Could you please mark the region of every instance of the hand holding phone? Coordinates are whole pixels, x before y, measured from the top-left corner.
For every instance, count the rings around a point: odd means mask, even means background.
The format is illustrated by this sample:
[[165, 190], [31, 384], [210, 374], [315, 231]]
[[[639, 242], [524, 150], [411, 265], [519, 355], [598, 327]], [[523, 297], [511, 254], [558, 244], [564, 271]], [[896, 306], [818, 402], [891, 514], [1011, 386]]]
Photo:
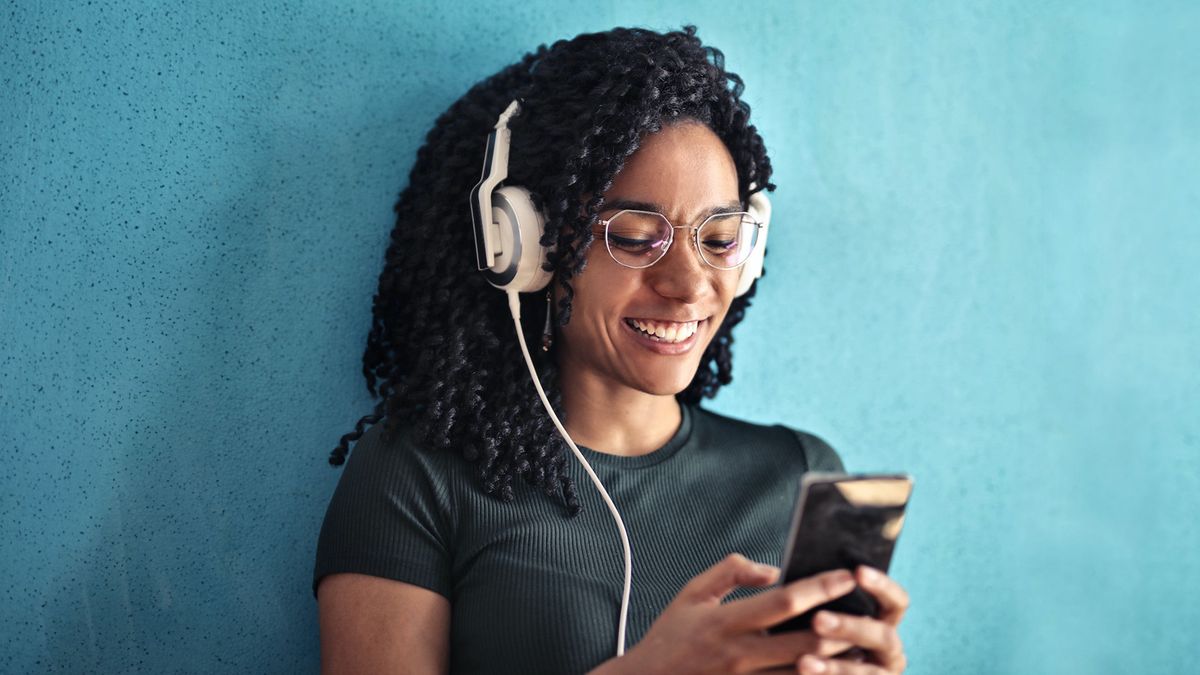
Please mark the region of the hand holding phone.
[[[843, 474], [809, 472], [802, 477], [788, 541], [782, 559], [782, 583], [837, 569], [855, 570], [861, 564], [886, 572], [890, 564], [896, 541], [901, 530], [913, 483], [911, 476], [900, 474], [891, 475]], [[873, 596], [859, 587], [849, 594], [809, 610], [770, 629], [772, 633], [810, 629], [813, 614], [822, 609], [865, 616], [876, 616], [879, 606]]]

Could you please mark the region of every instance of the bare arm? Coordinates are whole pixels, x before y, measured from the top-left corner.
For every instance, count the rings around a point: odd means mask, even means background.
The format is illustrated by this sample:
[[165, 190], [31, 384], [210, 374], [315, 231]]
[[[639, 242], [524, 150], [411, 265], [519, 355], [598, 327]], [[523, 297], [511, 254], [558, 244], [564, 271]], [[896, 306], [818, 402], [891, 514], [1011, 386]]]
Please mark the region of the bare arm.
[[409, 675], [439, 675], [449, 672], [450, 603], [442, 595], [414, 585], [373, 576], [343, 573], [330, 575], [321, 580], [318, 590], [322, 674], [329, 675], [348, 673], [385, 672]]

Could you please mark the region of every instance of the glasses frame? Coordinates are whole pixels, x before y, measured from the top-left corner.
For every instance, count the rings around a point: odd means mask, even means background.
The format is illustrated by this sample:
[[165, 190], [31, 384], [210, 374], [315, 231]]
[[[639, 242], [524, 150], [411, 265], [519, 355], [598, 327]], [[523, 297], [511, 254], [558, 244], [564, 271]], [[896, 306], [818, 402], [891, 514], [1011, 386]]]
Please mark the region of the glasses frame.
[[[675, 225], [664, 215], [658, 212], [636, 209], [623, 209], [606, 218], [599, 219], [597, 224], [603, 224], [605, 247], [610, 256], [617, 264], [630, 269], [647, 269], [665, 258], [675, 240], [675, 229], [692, 229], [691, 238], [697, 255], [703, 263], [714, 269], [725, 271], [741, 268], [750, 259], [763, 229], [763, 224], [748, 211], [719, 212], [708, 215], [697, 225]], [[635, 213], [658, 216], [666, 222], [670, 229], [670, 235], [659, 256], [651, 262], [640, 266], [629, 265], [619, 260], [610, 247], [608, 233], [610, 223], [625, 213]], [[744, 259], [735, 265], [728, 267], [722, 267], [715, 265], [707, 259], [701, 250], [699, 240], [699, 232], [711, 219], [739, 215], [755, 224], [754, 236], [750, 248]]]

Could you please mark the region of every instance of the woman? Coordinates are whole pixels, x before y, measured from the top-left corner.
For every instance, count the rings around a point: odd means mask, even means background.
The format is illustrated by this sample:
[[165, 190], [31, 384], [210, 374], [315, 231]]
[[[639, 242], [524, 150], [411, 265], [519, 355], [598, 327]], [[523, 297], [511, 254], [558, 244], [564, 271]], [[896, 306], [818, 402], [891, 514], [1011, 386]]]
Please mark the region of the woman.
[[[618, 29], [545, 46], [476, 86], [440, 117], [422, 149], [400, 200], [363, 362], [369, 389], [383, 399], [334, 452], [331, 463], [341, 464], [349, 441], [358, 441], [325, 517], [313, 580], [320, 607], [323, 668], [329, 672], [570, 672], [639, 673], [736, 672], [874, 673], [903, 671], [905, 661], [896, 628], [908, 604], [904, 590], [885, 576], [866, 569], [828, 573], [771, 588], [779, 570], [753, 562], [779, 560], [799, 474], [807, 470], [841, 470], [835, 451], [814, 436], [783, 427], [748, 424], [703, 410], [697, 403], [731, 381], [733, 330], [754, 292], [737, 293], [763, 217], [757, 185], [770, 190], [771, 165], [741, 97], [741, 79], [725, 71], [719, 50], [703, 47], [691, 27], [670, 34]], [[527, 187], [542, 214], [551, 290], [523, 297], [525, 340], [543, 344], [534, 366], [554, 408], [620, 513], [633, 552], [627, 623], [622, 593], [624, 534], [541, 404], [526, 368], [505, 298], [479, 271], [467, 195], [478, 181], [487, 133], [505, 124], [512, 131], [507, 183]], [[764, 629], [852, 590], [856, 584], [880, 600], [879, 618], [819, 614], [813, 630], [768, 636]]]

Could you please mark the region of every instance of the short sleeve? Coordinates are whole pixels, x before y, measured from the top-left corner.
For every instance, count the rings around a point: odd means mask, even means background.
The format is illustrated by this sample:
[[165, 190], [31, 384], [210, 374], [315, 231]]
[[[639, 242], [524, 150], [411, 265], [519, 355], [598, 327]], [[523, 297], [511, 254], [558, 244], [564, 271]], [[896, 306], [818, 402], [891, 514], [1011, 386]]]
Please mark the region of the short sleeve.
[[845, 470], [841, 459], [835, 450], [821, 438], [815, 435], [792, 429], [803, 450], [807, 466], [807, 471], [844, 473]]
[[349, 456], [328, 507], [319, 535], [313, 581], [314, 597], [322, 577], [336, 573], [358, 573], [401, 581], [429, 589], [449, 598], [452, 587], [450, 569], [453, 514], [450, 480], [445, 471], [444, 458], [413, 443], [407, 430], [399, 429], [391, 438], [385, 438], [383, 424], [378, 424], [365, 432]]

